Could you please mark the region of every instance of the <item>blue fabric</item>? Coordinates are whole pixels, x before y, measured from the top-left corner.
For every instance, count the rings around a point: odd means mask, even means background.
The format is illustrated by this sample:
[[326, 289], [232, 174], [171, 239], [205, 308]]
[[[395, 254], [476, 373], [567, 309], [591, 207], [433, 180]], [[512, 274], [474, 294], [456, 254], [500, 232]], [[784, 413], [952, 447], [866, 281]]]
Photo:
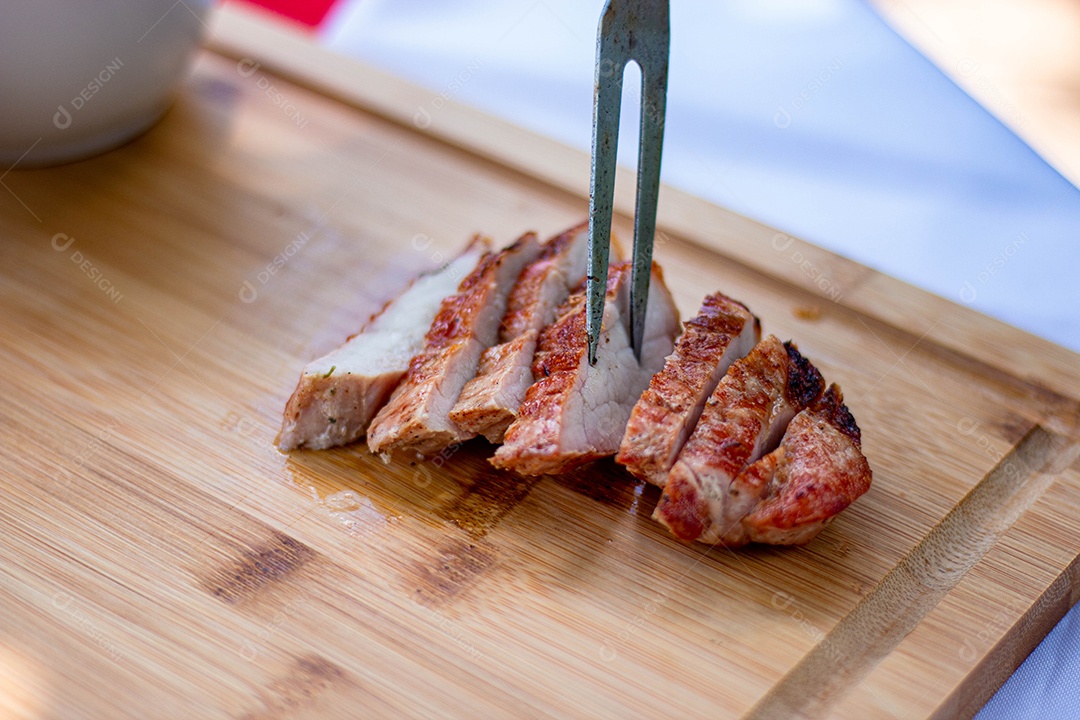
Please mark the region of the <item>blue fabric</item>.
[[1080, 605], [1075, 605], [978, 714], [976, 720], [996, 720], [1064, 718], [1080, 718]]

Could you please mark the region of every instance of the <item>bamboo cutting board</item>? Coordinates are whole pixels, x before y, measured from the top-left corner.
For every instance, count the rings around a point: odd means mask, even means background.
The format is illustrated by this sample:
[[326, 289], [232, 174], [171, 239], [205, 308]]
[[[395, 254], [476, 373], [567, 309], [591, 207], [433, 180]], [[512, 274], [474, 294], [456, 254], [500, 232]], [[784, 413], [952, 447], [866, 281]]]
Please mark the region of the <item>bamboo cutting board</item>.
[[[7, 172], [0, 200], [0, 434], [3, 457], [0, 554], [0, 716], [53, 718], [536, 717], [917, 717], [973, 714], [1078, 597], [1080, 356], [667, 187], [663, 193], [656, 253], [685, 316], [717, 288], [743, 300], [762, 318], [766, 331], [793, 338], [831, 381], [840, 382], [861, 426], [875, 481], [870, 491], [806, 548], [729, 551], [681, 545], [648, 517], [659, 495], [604, 461], [564, 477], [528, 479], [489, 469], [490, 446], [477, 441], [436, 462], [383, 464], [360, 447], [282, 455], [272, 445], [285, 402], [305, 362], [339, 343], [417, 272], [434, 267], [477, 229], [505, 243], [529, 228], [547, 235], [581, 220], [587, 209], [587, 157], [339, 57], [242, 10], [226, 8], [174, 109], [149, 134], [106, 156], [54, 169]], [[622, 178], [617, 200], [624, 237], [633, 184]]]

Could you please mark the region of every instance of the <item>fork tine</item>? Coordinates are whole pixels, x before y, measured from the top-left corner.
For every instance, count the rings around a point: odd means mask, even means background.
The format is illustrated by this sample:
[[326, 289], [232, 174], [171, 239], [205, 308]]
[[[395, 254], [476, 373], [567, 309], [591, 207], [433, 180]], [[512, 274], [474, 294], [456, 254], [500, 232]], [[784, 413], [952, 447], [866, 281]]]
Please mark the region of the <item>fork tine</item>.
[[655, 3], [656, 16], [650, 28], [653, 32], [650, 42], [640, 44], [635, 58], [641, 68], [642, 80], [642, 95], [640, 113], [640, 130], [631, 293], [630, 339], [636, 358], [640, 361], [643, 344], [648, 295], [651, 273], [663, 140], [663, 128], [666, 109], [666, 102], [669, 41], [668, 2]]
[[598, 32], [593, 123], [593, 138], [589, 219], [589, 260], [587, 272], [587, 294], [586, 317], [589, 359], [590, 364], [595, 365], [602, 320], [607, 280], [619, 125], [621, 105], [621, 74], [626, 61], [625, 54], [616, 47], [611, 29], [615, 21], [615, 11], [608, 0], [602, 13]]
[[627, 62], [636, 60], [642, 73], [642, 95], [629, 334], [635, 355], [640, 361], [649, 286], [665, 113], [669, 43], [669, 0], [607, 0], [601, 17], [598, 35], [593, 124], [593, 146], [589, 222], [589, 259], [586, 309], [589, 362], [595, 364], [603, 313], [608, 264], [623, 73]]

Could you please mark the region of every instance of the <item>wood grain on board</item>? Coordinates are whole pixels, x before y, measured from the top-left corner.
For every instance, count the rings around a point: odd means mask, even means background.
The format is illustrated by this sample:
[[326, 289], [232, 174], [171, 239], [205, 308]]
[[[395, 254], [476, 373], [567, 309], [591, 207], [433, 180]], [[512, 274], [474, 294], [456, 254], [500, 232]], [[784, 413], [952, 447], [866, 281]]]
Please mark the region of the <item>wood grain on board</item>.
[[[489, 468], [490, 445], [476, 441], [431, 463], [383, 463], [360, 446], [283, 456], [272, 445], [285, 402], [307, 360], [337, 345], [418, 271], [435, 267], [476, 230], [507, 243], [528, 228], [550, 235], [586, 215], [587, 157], [448, 101], [424, 123], [412, 119], [431, 94], [341, 58], [231, 5], [218, 13], [213, 36], [171, 112], [148, 134], [108, 155], [58, 168], [9, 172], [0, 199], [0, 441], [3, 451], [0, 709], [45, 717], [874, 717], [972, 714], [1078, 597], [1080, 361], [1077, 355], [670, 188], [664, 189], [656, 254], [685, 316], [717, 288], [749, 304], [770, 332], [792, 339], [846, 394], [875, 474], [873, 488], [806, 548], [727, 550], [680, 545], [649, 517], [658, 494], [605, 461], [562, 477], [525, 478]], [[629, 236], [630, 183], [621, 181], [617, 230]]]

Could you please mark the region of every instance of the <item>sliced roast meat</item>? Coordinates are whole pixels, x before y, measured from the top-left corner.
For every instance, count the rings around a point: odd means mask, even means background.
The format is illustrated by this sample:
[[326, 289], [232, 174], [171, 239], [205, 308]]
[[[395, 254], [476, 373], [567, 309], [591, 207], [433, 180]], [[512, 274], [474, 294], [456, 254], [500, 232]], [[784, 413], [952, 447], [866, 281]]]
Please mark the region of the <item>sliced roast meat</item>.
[[507, 310], [502, 322], [501, 343], [484, 351], [480, 359], [477, 375], [467, 383], [450, 417], [465, 436], [481, 434], [494, 443], [501, 442], [506, 429], [515, 418], [529, 388], [534, 381], [532, 369], [533, 359], [540, 331], [554, 319], [555, 311], [585, 275], [588, 247], [588, 226], [587, 221], [547, 241], [539, 257], [523, 270], [509, 298]]
[[597, 365], [591, 366], [587, 358], [586, 301], [584, 282], [559, 310], [555, 321], [541, 332], [533, 369], [538, 380], [529, 388], [516, 420], [507, 428], [503, 444], [491, 459], [494, 465], [530, 475], [564, 472], [583, 463], [616, 453], [634, 404], [670, 353], [679, 327], [678, 313], [658, 265], [653, 265], [641, 362], [634, 357], [627, 329], [631, 264], [626, 262], [613, 265], [609, 272]]
[[685, 328], [661, 371], [652, 377], [649, 385], [634, 407], [616, 460], [636, 476], [662, 487], [680, 451], [696, 424], [708, 399], [732, 363], [747, 354], [760, 339], [760, 323], [744, 305], [718, 292], [706, 297], [698, 314], [685, 324]]
[[349, 338], [345, 344], [328, 354], [309, 363], [303, 370], [298, 385], [286, 405], [283, 424], [276, 442], [282, 450], [288, 451], [303, 447], [321, 449], [352, 442], [364, 436], [373, 417], [386, 401], [407, 371], [410, 360], [423, 346], [425, 333], [446, 297], [455, 292], [464, 277], [470, 273], [490, 246], [488, 241], [475, 238], [458, 257], [438, 271], [421, 276], [369, 320], [361, 332]]
[[457, 293], [445, 298], [425, 337], [423, 348], [411, 361], [406, 375], [387, 403], [374, 418], [367, 436], [369, 449], [387, 457], [393, 450], [408, 451], [427, 456], [465, 438], [449, 416], [465, 384], [475, 376], [480, 357], [484, 350], [498, 342], [500, 322], [505, 312], [509, 294], [523, 268], [537, 257], [541, 248], [534, 233], [529, 233], [500, 252], [486, 254], [471, 273], [461, 282]]
[[823, 394], [824, 382], [818, 370], [800, 354], [793, 342], [782, 343], [771, 334], [755, 346], [747, 356], [733, 363], [710, 397], [697, 425], [672, 468], [653, 517], [668, 527], [675, 536], [683, 540], [716, 543], [742, 519], [735, 504], [728, 502], [732, 480], [757, 459], [777, 446], [791, 419]]
[[778, 448], [751, 465], [733, 481], [729, 495], [740, 507], [729, 514], [736, 515], [746, 509], [738, 527], [726, 532], [723, 541], [730, 546], [751, 542], [784, 545], [804, 544], [810, 541], [839, 513], [870, 488], [872, 477], [870, 466], [861, 449], [861, 432], [844, 402], [839, 386], [833, 384], [819, 400], [799, 413], [790, 423]]

